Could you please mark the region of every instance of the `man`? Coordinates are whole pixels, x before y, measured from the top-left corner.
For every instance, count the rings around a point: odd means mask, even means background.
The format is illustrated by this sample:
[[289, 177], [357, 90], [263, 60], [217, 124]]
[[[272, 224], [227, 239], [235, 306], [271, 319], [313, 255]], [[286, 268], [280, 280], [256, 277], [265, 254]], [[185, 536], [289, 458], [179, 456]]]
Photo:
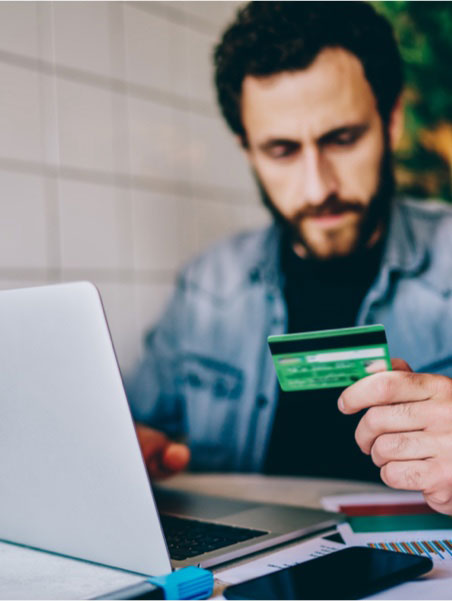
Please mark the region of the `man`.
[[[181, 273], [175, 293], [160, 323], [147, 337], [145, 359], [127, 388], [142, 450], [152, 478], [183, 470], [191, 457], [192, 469], [248, 471], [382, 480], [397, 488], [422, 490], [433, 508], [452, 513], [452, 382], [443, 375], [415, 375], [404, 361], [394, 361], [395, 371], [371, 375], [343, 392], [321, 393], [284, 393], [278, 389], [266, 338], [271, 334], [379, 323], [385, 324], [392, 356], [402, 356], [417, 370], [452, 375], [452, 345], [448, 326], [452, 323], [451, 212], [442, 205], [395, 201], [391, 154], [402, 131], [401, 99], [402, 81], [400, 58], [389, 24], [366, 3], [254, 2], [243, 8], [216, 50], [216, 86], [223, 115], [245, 151], [266, 205], [274, 215], [274, 224], [265, 230], [235, 237], [195, 260]], [[171, 442], [185, 435], [190, 448]]]

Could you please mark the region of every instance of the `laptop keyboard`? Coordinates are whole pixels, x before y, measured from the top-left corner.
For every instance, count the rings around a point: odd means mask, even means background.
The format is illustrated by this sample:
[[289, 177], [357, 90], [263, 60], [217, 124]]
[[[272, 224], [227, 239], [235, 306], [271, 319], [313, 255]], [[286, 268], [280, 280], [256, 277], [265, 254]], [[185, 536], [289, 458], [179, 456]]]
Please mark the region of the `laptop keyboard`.
[[268, 534], [268, 532], [264, 531], [223, 525], [219, 524], [165, 515], [161, 515], [161, 521], [164, 533], [166, 538], [171, 559], [178, 560], [182, 560], [215, 550], [224, 547]]

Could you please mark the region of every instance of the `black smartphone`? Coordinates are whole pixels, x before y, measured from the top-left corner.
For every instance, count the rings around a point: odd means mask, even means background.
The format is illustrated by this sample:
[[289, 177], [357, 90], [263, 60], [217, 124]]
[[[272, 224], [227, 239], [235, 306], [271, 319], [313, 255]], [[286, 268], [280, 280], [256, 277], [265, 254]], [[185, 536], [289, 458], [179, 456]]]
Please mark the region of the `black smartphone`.
[[349, 547], [261, 577], [228, 587], [223, 593], [227, 599], [264, 599], [358, 599], [414, 578], [431, 570], [433, 566], [431, 559], [414, 555], [365, 547]]

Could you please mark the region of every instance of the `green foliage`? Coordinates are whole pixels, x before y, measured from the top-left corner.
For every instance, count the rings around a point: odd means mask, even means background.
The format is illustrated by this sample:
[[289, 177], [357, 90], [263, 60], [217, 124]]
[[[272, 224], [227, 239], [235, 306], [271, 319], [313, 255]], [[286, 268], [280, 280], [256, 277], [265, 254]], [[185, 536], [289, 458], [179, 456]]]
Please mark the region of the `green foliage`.
[[371, 2], [377, 11], [386, 16], [393, 25], [405, 65], [406, 91], [404, 98], [405, 102], [405, 123], [406, 131], [399, 151], [396, 156], [397, 176], [400, 188], [411, 194], [423, 197], [440, 197], [452, 203], [452, 2], [416, 1]]

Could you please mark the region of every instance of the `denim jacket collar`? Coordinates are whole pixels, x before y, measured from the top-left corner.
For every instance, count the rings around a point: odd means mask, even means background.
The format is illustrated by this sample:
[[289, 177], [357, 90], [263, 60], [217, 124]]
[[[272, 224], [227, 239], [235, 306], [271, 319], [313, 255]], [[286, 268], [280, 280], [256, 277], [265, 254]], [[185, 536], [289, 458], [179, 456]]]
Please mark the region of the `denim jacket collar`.
[[419, 272], [425, 264], [428, 259], [428, 250], [426, 246], [419, 244], [408, 220], [403, 212], [403, 206], [395, 200], [392, 205], [391, 214], [387, 239], [383, 260], [383, 264], [391, 271], [396, 271], [408, 275], [413, 275]]
[[262, 252], [255, 258], [255, 262], [250, 272], [250, 279], [254, 277], [267, 284], [272, 288], [282, 288], [282, 275], [280, 267], [280, 256], [282, 229], [275, 221], [264, 231]]
[[[437, 219], [436, 213], [438, 209], [437, 203], [432, 203], [432, 211], [431, 216], [426, 208], [426, 202], [412, 201], [394, 202], [393, 207], [386, 249], [383, 261], [390, 271], [395, 271], [405, 275], [417, 275], [422, 273], [424, 283], [441, 295], [446, 296], [450, 295], [452, 291], [450, 280], [450, 256], [451, 246], [450, 223], [449, 218], [443, 223], [448, 225], [440, 232], [430, 232], [429, 221]], [[413, 212], [418, 212], [417, 220], [413, 218]]]

